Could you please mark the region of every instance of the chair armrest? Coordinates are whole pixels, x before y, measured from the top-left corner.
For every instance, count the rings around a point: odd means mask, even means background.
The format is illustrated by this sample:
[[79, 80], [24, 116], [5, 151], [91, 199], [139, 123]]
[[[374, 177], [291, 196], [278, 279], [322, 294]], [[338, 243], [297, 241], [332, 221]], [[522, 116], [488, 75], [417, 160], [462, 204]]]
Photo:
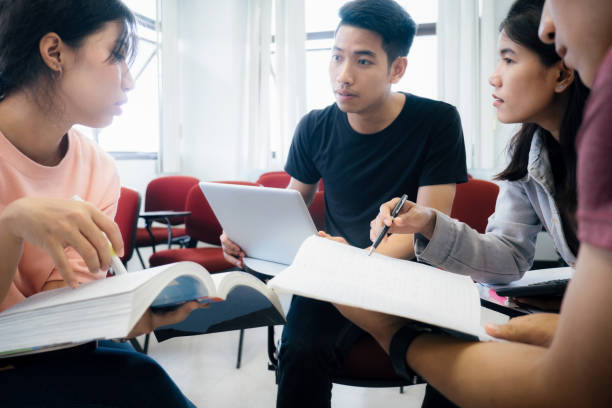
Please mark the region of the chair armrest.
[[173, 211], [170, 210], [166, 211], [157, 211], [143, 212], [139, 214], [139, 217], [145, 219], [145, 221], [150, 220], [162, 219], [178, 217], [183, 217], [191, 215], [191, 211]]

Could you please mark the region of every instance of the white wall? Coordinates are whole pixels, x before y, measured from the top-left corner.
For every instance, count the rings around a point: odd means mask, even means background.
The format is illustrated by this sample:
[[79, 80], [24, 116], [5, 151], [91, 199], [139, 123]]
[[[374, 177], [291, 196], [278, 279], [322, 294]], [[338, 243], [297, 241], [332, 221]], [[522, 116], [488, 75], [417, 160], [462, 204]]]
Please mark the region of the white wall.
[[241, 137], [243, 85], [246, 44], [247, 0], [181, 0], [179, 6], [179, 49], [180, 63], [182, 143], [181, 156], [181, 173], [194, 176], [203, 180], [232, 179], [244, 178], [239, 169], [239, 149]]
[[116, 162], [121, 181], [121, 185], [137, 191], [141, 194], [141, 204], [144, 204], [144, 196], [147, 184], [154, 178], [158, 177], [157, 164], [156, 160], [116, 160]]
[[[164, 99], [167, 103], [178, 104], [179, 118], [176, 133], [165, 126], [162, 144], [173, 143], [181, 147], [178, 163], [173, 157], [172, 173], [162, 172], [159, 162], [152, 160], [116, 160], [122, 185], [139, 191], [143, 200], [146, 187], [149, 181], [164, 174], [181, 174], [194, 176], [203, 180], [232, 179], [247, 179], [249, 175], [240, 174], [237, 152], [241, 138], [243, 85], [246, 45], [247, 2], [243, 0], [181, 0], [163, 3], [165, 10], [177, 18], [178, 33], [174, 31], [177, 27], [171, 27], [173, 32], [166, 36], [167, 41], [178, 38], [178, 57], [169, 68], [166, 64], [164, 80], [165, 84], [176, 82], [168, 80], [167, 75], [177, 75], [179, 91], [170, 90], [171, 98]], [[160, 153], [163, 160], [169, 160], [168, 151]], [[168, 10], [171, 5], [177, 9]], [[172, 111], [176, 111], [177, 106], [173, 106]]]
[[472, 167], [469, 172], [475, 177], [489, 179], [505, 167], [506, 161], [506, 146], [510, 138], [516, 131], [517, 127], [513, 125], [505, 125], [496, 120], [496, 112], [492, 104], [493, 87], [488, 83], [488, 79], [495, 69], [499, 60], [497, 43], [499, 34], [499, 25], [506, 16], [514, 0], [500, 0], [490, 1], [482, 1], [480, 32], [480, 104], [480, 135], [475, 140]]

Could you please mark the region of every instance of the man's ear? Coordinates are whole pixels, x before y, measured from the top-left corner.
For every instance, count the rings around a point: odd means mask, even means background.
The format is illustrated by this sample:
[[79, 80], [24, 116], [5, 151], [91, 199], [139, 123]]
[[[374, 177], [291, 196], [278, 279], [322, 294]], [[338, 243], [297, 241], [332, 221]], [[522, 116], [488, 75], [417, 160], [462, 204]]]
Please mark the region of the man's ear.
[[390, 69], [391, 79], [391, 83], [395, 84], [399, 82], [405, 73], [407, 66], [407, 57], [397, 57], [393, 62]]
[[60, 37], [55, 33], [51, 32], [43, 36], [39, 43], [39, 48], [42, 60], [53, 72], [61, 74], [63, 62], [63, 51], [64, 45]]
[[575, 77], [575, 73], [574, 69], [567, 67], [562, 60], [557, 63], [559, 66], [559, 71], [557, 80], [557, 84], [555, 88], [555, 92], [560, 93], [564, 92], [574, 81]]

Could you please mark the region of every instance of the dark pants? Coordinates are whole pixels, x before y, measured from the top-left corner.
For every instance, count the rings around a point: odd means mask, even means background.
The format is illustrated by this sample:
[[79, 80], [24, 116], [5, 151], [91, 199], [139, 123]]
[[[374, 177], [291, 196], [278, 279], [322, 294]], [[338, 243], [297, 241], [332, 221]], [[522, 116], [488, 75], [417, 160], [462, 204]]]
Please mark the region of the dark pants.
[[2, 407], [51, 407], [74, 408], [141, 407], [195, 407], [181, 392], [163, 369], [151, 358], [137, 352], [129, 344], [104, 341], [97, 346], [93, 344], [52, 352], [15, 358], [10, 360], [0, 360], [0, 390]]
[[458, 406], [451, 402], [438, 391], [434, 388], [427, 383], [425, 397], [421, 408], [458, 408]]
[[330, 407], [332, 382], [331, 377], [332, 373], [341, 366], [343, 360], [350, 348], [365, 332], [343, 317], [334, 306], [328, 303], [302, 297], [294, 296], [292, 300], [286, 323], [283, 330], [279, 354], [277, 408], [322, 407]]

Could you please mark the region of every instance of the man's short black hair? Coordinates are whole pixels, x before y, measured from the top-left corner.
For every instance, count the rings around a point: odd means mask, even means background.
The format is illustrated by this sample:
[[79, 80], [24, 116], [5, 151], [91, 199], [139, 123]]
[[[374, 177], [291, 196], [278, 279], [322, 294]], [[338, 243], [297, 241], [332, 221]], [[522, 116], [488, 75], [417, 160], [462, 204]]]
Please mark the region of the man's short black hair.
[[372, 31], [376, 33], [382, 37], [382, 46], [387, 54], [389, 66], [398, 57], [407, 55], [413, 42], [414, 37], [416, 33], [416, 25], [414, 21], [406, 10], [393, 0], [353, 0], [342, 6], [339, 12], [340, 22], [338, 28], [344, 25], [348, 25]]

